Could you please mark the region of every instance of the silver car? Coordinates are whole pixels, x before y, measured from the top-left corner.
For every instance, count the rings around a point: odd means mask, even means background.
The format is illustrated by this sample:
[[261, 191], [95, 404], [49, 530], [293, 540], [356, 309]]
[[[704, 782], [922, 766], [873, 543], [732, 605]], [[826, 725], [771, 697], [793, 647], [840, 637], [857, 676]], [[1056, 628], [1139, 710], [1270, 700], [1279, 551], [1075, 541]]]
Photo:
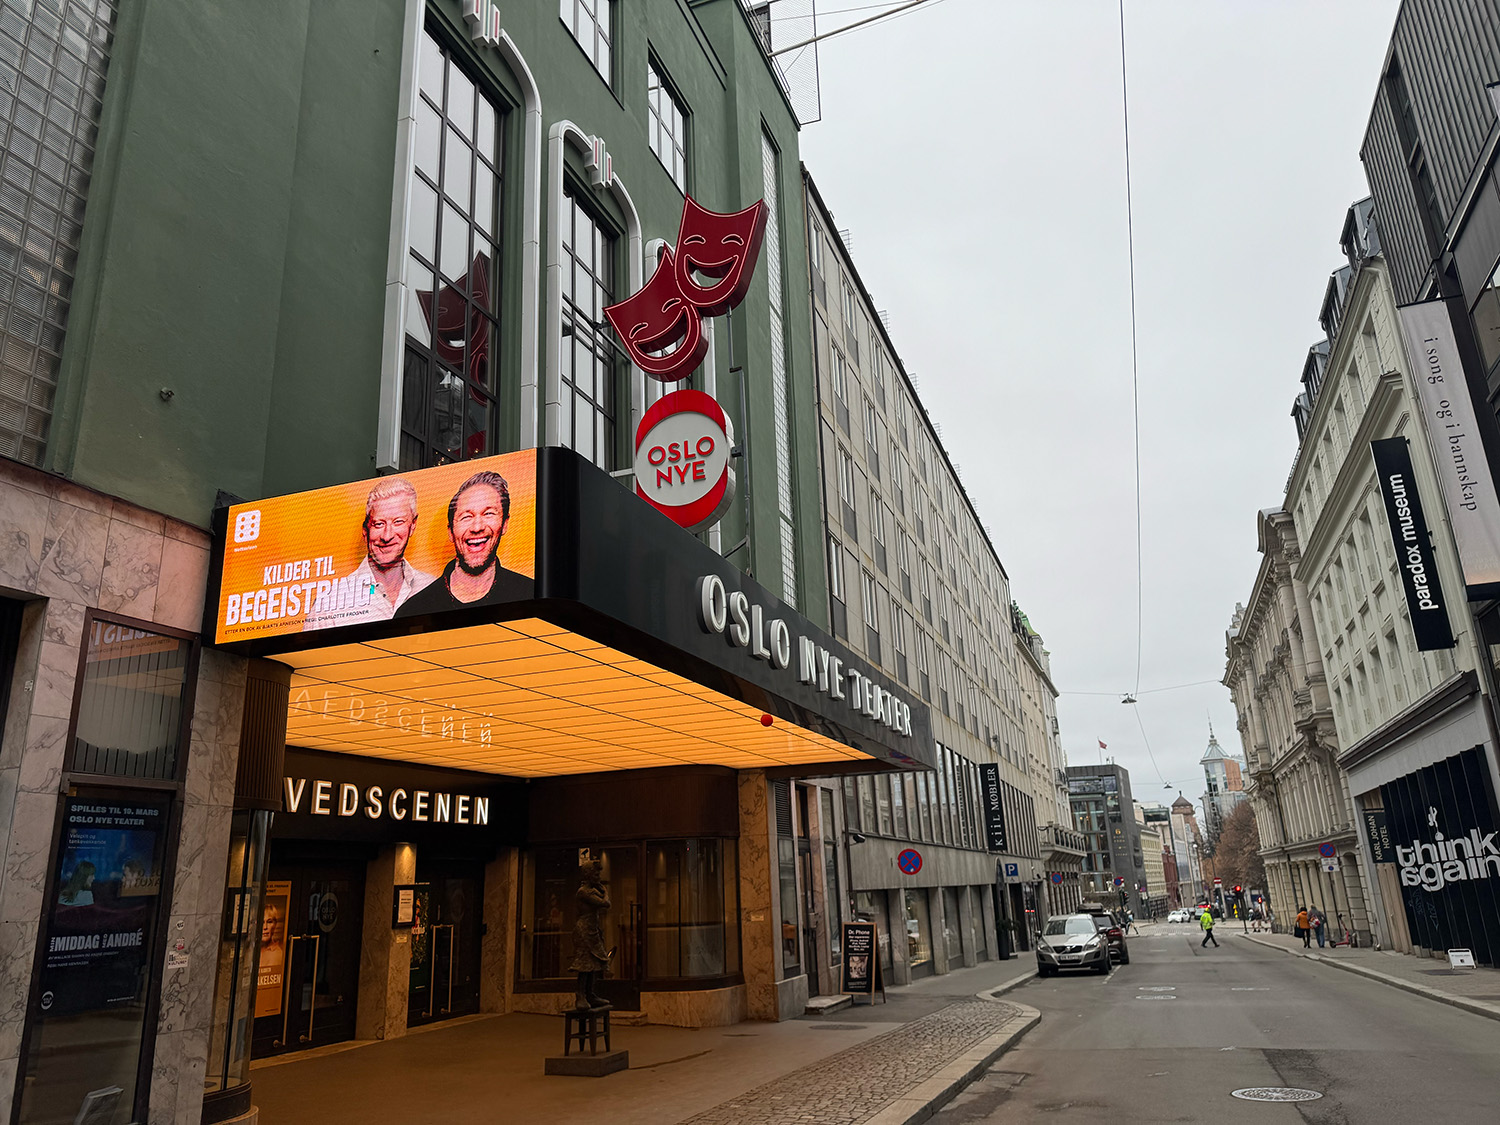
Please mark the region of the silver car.
[[1080, 913], [1052, 917], [1047, 920], [1037, 942], [1038, 975], [1044, 977], [1050, 977], [1065, 969], [1087, 969], [1103, 974], [1109, 974], [1111, 963], [1108, 940], [1091, 914]]

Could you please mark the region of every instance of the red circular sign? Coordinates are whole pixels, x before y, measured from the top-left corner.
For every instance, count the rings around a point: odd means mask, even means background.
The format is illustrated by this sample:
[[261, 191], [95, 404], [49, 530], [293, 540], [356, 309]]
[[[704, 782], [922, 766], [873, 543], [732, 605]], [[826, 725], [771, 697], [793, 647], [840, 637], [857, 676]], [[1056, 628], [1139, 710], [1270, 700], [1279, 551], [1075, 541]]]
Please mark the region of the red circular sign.
[[914, 849], [904, 849], [897, 857], [898, 866], [905, 874], [915, 874], [921, 870], [923, 863], [922, 857], [919, 852]]
[[728, 508], [734, 497], [735, 477], [731, 464], [733, 426], [716, 400], [702, 391], [687, 389], [666, 394], [646, 411], [637, 429], [634, 469], [637, 495], [685, 528], [695, 532], [715, 523]]

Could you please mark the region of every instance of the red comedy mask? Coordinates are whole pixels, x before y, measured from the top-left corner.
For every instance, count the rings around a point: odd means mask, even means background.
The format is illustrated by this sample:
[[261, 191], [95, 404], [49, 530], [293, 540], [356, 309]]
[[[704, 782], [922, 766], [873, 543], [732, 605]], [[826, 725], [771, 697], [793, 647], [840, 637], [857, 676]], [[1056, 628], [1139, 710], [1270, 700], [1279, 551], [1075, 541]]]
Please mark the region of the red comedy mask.
[[665, 382], [674, 382], [684, 378], [701, 363], [709, 348], [698, 310], [679, 293], [671, 250], [663, 250], [656, 270], [645, 286], [625, 300], [605, 308], [605, 314], [617, 332], [632, 360], [644, 373]]
[[[721, 316], [741, 301], [747, 292], [760, 251], [767, 219], [766, 207], [763, 200], [738, 213], [724, 214], [706, 210], [686, 197], [676, 247], [675, 275], [677, 288], [682, 296], [705, 316]], [[717, 280], [716, 284], [704, 287], [695, 281], [694, 272]]]

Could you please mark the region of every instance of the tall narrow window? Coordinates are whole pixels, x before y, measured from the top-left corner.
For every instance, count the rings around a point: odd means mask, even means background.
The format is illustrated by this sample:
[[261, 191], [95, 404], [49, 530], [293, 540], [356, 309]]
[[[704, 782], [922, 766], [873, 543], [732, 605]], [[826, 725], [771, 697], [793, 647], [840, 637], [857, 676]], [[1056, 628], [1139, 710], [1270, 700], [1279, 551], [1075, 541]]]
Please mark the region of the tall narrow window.
[[831, 617], [830, 625], [835, 636], [842, 639], [847, 637], [847, 621], [843, 550], [838, 540], [830, 534], [827, 539]]
[[878, 664], [882, 663], [879, 615], [879, 606], [880, 600], [876, 583], [869, 571], [862, 571], [862, 593], [865, 630], [865, 655], [874, 663]]
[[683, 105], [661, 74], [654, 60], [648, 60], [648, 140], [651, 150], [661, 162], [678, 188], [685, 192], [687, 171], [686, 142], [687, 115]]
[[850, 412], [848, 404], [849, 397], [846, 360], [836, 346], [831, 349], [832, 383], [836, 420], [846, 435], [851, 434]]
[[798, 602], [795, 514], [791, 445], [791, 373], [787, 359], [783, 307], [783, 257], [779, 221], [779, 153], [770, 136], [762, 132], [763, 195], [767, 216], [763, 242], [768, 290], [773, 418], [775, 434], [777, 493], [781, 555], [782, 599], [794, 608]]
[[54, 0], [44, 5], [8, 4], [0, 17], [0, 153], [4, 154], [3, 178], [0, 182], [0, 454], [37, 466], [44, 461], [106, 80], [113, 40], [116, 0]]
[[614, 0], [560, 0], [560, 17], [597, 71], [607, 83], [612, 80], [611, 64], [613, 35], [612, 27]]
[[855, 490], [855, 472], [852, 458], [841, 446], [838, 451], [838, 469], [839, 491], [841, 502], [841, 521], [846, 532], [857, 541], [857, 524]]
[[501, 117], [495, 105], [456, 64], [439, 41], [424, 31], [420, 55], [406, 277], [411, 304], [407, 311], [402, 401], [401, 468], [407, 470], [494, 454], [498, 346], [497, 223], [500, 186]]
[[564, 193], [562, 221], [563, 256], [562, 261], [563, 317], [561, 432], [563, 443], [608, 472], [616, 467], [616, 413], [618, 396], [619, 368], [616, 346], [604, 323], [603, 308], [614, 302], [615, 240], [601, 222], [587, 209], [569, 184]]

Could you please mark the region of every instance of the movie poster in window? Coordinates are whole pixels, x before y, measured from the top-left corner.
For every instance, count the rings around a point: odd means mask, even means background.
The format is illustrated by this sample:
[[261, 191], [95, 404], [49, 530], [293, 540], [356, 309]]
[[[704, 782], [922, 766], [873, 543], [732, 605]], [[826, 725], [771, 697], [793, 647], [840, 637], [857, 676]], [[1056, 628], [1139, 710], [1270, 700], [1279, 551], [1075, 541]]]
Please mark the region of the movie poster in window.
[[167, 797], [126, 800], [76, 796], [66, 799], [61, 841], [50, 894], [47, 940], [42, 969], [40, 1004], [45, 1018], [141, 1004], [151, 975], [147, 969], [159, 919], [168, 811]]

